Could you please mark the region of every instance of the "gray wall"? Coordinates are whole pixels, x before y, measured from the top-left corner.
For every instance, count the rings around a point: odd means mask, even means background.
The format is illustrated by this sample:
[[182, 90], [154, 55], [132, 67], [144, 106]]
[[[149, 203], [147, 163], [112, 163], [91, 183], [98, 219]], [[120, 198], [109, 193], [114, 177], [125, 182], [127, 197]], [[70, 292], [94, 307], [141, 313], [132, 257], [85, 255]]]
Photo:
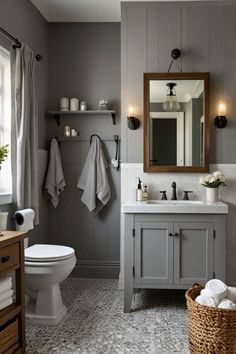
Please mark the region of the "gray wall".
[[108, 99], [109, 103], [109, 108], [117, 110], [117, 124], [113, 125], [111, 119], [107, 116], [81, 116], [63, 119], [60, 128], [56, 126], [55, 121], [51, 119], [48, 138], [62, 134], [64, 125], [68, 125], [80, 131], [81, 142], [61, 142], [60, 147], [64, 172], [67, 184], [65, 191], [61, 194], [60, 203], [58, 209], [50, 208], [50, 227], [49, 238], [50, 242], [68, 245], [74, 248], [78, 257], [77, 267], [74, 274], [83, 276], [110, 277], [118, 277], [119, 265], [120, 209], [120, 172], [109, 166], [108, 171], [109, 179], [112, 191], [112, 199], [106, 207], [97, 215], [90, 214], [86, 207], [81, 202], [81, 191], [75, 188], [89, 148], [89, 139], [91, 134], [98, 133], [104, 142], [104, 151], [109, 162], [115, 153], [115, 145], [112, 140], [115, 133], [120, 136], [120, 24], [116, 23], [53, 23], [48, 26], [50, 30], [49, 43], [50, 62], [49, 71], [49, 107], [54, 110], [59, 108], [59, 100], [61, 96], [77, 97], [81, 100], [86, 100], [90, 109], [96, 109], [100, 98]]
[[[39, 116], [39, 149], [45, 149], [46, 145], [46, 141], [47, 121], [45, 117], [45, 112], [47, 108], [48, 92], [48, 24], [32, 4], [29, 0], [8, 0], [0, 2], [0, 22], [2, 27], [9, 32], [12, 36], [16, 37], [21, 41], [31, 47], [35, 52], [43, 55], [43, 61], [39, 62], [36, 62], [36, 86], [38, 106]], [[47, 238], [48, 228], [48, 203], [42, 192], [42, 187], [46, 164], [46, 152], [39, 151], [40, 195], [40, 225], [38, 226], [30, 233], [31, 237], [31, 242], [45, 242]], [[14, 210], [13, 205], [0, 205], [0, 211], [9, 211], [11, 217], [13, 216]], [[0, 44], [10, 48], [11, 42], [7, 40], [0, 34]], [[14, 224], [9, 223], [9, 227], [13, 228]]]
[[[211, 109], [210, 113], [211, 119], [211, 142], [210, 163], [236, 163], [236, 146], [235, 142], [236, 126], [236, 92], [235, 88], [236, 76], [235, 62], [236, 14], [236, 5], [227, 5], [227, 1], [214, 3], [191, 2], [169, 3], [154, 2], [138, 3], [128, 2], [122, 3], [122, 26], [121, 30], [122, 58], [121, 66], [122, 70], [122, 117], [127, 117], [127, 110], [129, 105], [135, 106], [137, 115], [142, 119], [143, 105], [143, 72], [167, 72], [171, 57], [170, 53], [173, 48], [179, 48], [183, 51], [180, 62], [183, 72], [209, 71], [211, 75], [211, 93], [210, 97]], [[143, 162], [142, 128], [135, 131], [128, 130], [125, 118], [122, 121], [122, 162]], [[227, 105], [227, 116], [229, 123], [225, 130], [216, 129], [213, 124], [213, 120], [217, 112], [217, 103], [220, 98], [226, 99]], [[173, 65], [173, 71], [178, 71], [177, 65]]]

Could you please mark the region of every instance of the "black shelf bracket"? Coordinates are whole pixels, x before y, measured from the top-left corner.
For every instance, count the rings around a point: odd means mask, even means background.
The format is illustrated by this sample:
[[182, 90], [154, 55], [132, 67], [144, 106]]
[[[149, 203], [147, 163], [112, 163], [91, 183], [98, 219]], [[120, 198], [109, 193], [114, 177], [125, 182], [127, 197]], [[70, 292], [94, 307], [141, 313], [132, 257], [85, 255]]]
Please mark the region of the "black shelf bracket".
[[116, 123], [116, 113], [113, 113], [111, 114], [112, 116], [113, 125], [117, 124]]
[[58, 127], [59, 125], [60, 127], [60, 115], [59, 114], [55, 114], [54, 117], [56, 121]]

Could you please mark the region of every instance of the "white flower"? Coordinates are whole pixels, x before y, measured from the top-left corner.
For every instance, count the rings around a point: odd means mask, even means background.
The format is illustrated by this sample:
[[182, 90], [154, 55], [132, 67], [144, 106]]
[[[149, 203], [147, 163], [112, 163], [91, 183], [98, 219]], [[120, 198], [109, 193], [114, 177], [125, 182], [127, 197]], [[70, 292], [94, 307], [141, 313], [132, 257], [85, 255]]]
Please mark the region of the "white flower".
[[212, 188], [217, 188], [222, 185], [225, 185], [225, 177], [221, 171], [216, 171], [212, 173], [214, 174], [209, 174], [204, 177], [201, 177], [199, 181], [201, 185]]

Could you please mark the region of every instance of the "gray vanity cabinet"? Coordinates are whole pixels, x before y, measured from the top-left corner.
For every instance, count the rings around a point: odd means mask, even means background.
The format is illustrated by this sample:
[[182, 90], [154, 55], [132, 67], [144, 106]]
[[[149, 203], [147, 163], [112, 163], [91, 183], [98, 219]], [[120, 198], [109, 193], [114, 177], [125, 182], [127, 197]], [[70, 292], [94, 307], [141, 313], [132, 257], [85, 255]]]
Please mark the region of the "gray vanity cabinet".
[[225, 215], [206, 215], [196, 214], [172, 215], [168, 214], [164, 215], [156, 214], [125, 214], [125, 223], [124, 246], [125, 257], [124, 270], [124, 311], [129, 313], [134, 289], [155, 289], [159, 288], [172, 289], [185, 289], [190, 287], [196, 282], [203, 285], [210, 279], [216, 277], [224, 281], [225, 277]]
[[134, 263], [134, 274], [135, 282], [139, 284], [177, 284], [192, 284], [195, 282], [205, 283], [208, 279], [213, 277], [213, 224], [209, 223], [175, 222], [136, 222], [134, 232], [134, 248], [135, 252]]

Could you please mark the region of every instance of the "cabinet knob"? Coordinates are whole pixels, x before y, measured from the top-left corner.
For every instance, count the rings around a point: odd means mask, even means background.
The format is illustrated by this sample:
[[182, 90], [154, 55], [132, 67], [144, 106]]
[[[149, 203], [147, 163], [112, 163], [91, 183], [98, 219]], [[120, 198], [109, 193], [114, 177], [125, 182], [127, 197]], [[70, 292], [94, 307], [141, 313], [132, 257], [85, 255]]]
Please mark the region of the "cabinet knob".
[[167, 235], [172, 237], [175, 236], [171, 233], [170, 233]]
[[10, 256], [4, 256], [1, 258], [1, 262], [4, 263], [8, 262], [10, 260]]
[[174, 236], [178, 236], [180, 235], [176, 232], [175, 231]]

